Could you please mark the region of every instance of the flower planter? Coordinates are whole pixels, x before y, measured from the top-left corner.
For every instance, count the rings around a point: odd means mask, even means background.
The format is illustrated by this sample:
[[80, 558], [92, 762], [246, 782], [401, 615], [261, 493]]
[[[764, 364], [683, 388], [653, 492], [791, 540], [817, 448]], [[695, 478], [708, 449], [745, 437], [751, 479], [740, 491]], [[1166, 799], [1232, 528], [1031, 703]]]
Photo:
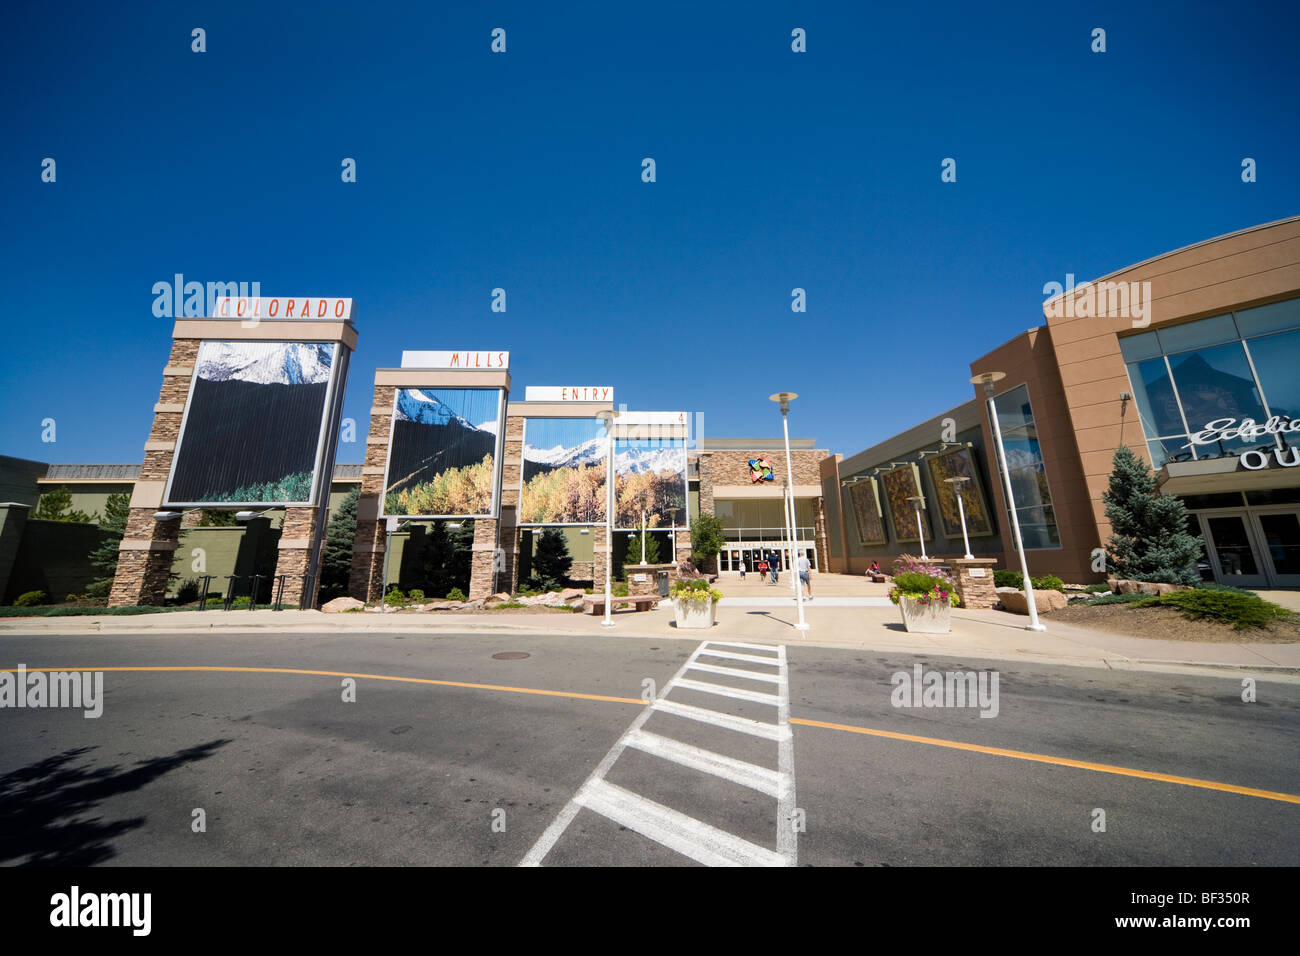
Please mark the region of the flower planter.
[[900, 596], [899, 604], [906, 630], [915, 633], [950, 633], [951, 607], [947, 601], [937, 600], [923, 601], [919, 599]]
[[710, 628], [714, 625], [716, 602], [710, 598], [702, 601], [690, 601], [683, 598], [674, 598], [672, 602], [674, 610], [676, 624], [677, 628]]

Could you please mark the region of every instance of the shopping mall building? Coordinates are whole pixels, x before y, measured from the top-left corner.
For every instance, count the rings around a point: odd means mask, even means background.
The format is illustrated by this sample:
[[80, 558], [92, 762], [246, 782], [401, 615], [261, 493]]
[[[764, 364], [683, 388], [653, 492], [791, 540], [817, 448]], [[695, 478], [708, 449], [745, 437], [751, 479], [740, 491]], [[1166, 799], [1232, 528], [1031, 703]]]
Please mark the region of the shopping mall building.
[[[1205, 579], [1251, 587], [1300, 587], [1300, 216], [1240, 231], [1169, 252], [1088, 283], [1070, 284], [1042, 305], [1042, 322], [969, 364], [973, 380], [990, 373], [1011, 486], [1031, 573], [1080, 582], [1100, 580], [1099, 552], [1110, 534], [1102, 500], [1117, 448], [1128, 445], [1154, 468], [1161, 492], [1182, 497], [1207, 548], [1200, 568]], [[792, 439], [788, 470], [783, 439], [689, 437], [685, 515], [656, 535], [664, 561], [689, 554], [688, 520], [704, 512], [720, 519], [727, 544], [716, 559], [720, 574], [734, 574], [783, 546], [785, 478], [792, 473], [797, 546], [818, 570], [857, 573], [906, 553], [955, 558], [966, 552], [1017, 568], [1004, 485], [982, 388], [973, 384], [971, 399], [848, 457], [816, 448], [814, 439]], [[168, 472], [149, 456], [171, 455], [184, 392], [166, 383], [192, 371], [174, 354], [197, 335], [180, 321], [145, 465], [53, 465], [0, 457], [0, 575], [1, 601], [36, 587], [57, 595], [81, 589], [91, 528], [32, 521], [28, 513], [41, 493], [67, 486], [79, 511], [101, 511], [109, 492], [133, 492], [133, 516], [143, 554], [164, 551], [149, 573], [176, 581], [191, 577], [191, 555], [201, 547], [211, 575], [248, 574], [303, 546], [305, 531], [281, 534], [282, 510], [268, 509], [249, 527], [201, 527], [199, 512], [188, 510], [168, 538], [160, 538], [153, 505], [137, 508], [149, 482]], [[474, 550], [506, 551], [505, 577], [487, 576], [498, 589], [515, 586], [528, 572], [533, 532], [518, 516], [523, 422], [531, 416], [594, 415], [614, 404], [582, 401], [556, 406], [510, 400], [506, 410], [501, 508], [482, 544], [476, 519]], [[412, 369], [379, 370], [365, 463], [333, 465], [327, 496], [330, 514], [351, 488], [382, 480], [394, 384], [411, 383]], [[355, 560], [367, 598], [380, 593], [382, 572], [399, 581], [409, 529], [385, 537], [377, 510], [362, 508]], [[576, 577], [601, 578], [606, 554], [618, 565], [633, 532], [618, 530], [609, 548], [601, 524], [565, 526]], [[337, 334], [356, 342], [349, 318]]]
[[[1205, 579], [1248, 587], [1300, 587], [1300, 216], [1197, 243], [1064, 290], [1043, 304], [1043, 322], [970, 363], [971, 377], [1002, 372], [994, 386], [994, 398], [1031, 575], [1054, 573], [1067, 581], [1098, 581], [1096, 549], [1104, 547], [1110, 532], [1102, 500], [1117, 447], [1130, 446], [1154, 468], [1161, 492], [1182, 498], [1207, 549], [1200, 569]], [[973, 385], [973, 399], [849, 457], [833, 456], [822, 463], [821, 481], [827, 516], [830, 571], [858, 572], [905, 552], [949, 556], [963, 554], [961, 512], [949, 478], [965, 478], [963, 500], [971, 554], [996, 558], [1002, 567], [1017, 567], [986, 401], [980, 385]]]

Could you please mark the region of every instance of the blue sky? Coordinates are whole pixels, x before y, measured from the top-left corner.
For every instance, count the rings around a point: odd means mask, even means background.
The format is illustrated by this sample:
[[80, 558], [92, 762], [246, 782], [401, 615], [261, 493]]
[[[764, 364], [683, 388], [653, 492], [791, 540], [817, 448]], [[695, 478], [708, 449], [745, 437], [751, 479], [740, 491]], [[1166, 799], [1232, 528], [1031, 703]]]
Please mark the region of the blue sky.
[[[846, 456], [971, 397], [969, 362], [1041, 320], [1044, 282], [1091, 278], [1193, 242], [1300, 213], [1296, 4], [1020, 4], [883, 9], [847, 4], [365, 4], [183, 3], [113, 5], [9, 3], [0, 44], [5, 140], [0, 152], [0, 238], [10, 336], [0, 356], [0, 453], [57, 462], [139, 462], [168, 352], [171, 320], [152, 316], [156, 281], [259, 281], [264, 295], [353, 296], [360, 338], [344, 411], [360, 425], [339, 460], [361, 461], [375, 367], [397, 366], [402, 349], [510, 349], [516, 394], [527, 384], [612, 384], [629, 408], [702, 411], [707, 435], [780, 435], [772, 391], [797, 390], [790, 431]], [[191, 53], [191, 28], [206, 29], [207, 53]], [[943, 158], [957, 159], [957, 183], [939, 181]], [[1092, 28], [1107, 30], [1107, 53], [1090, 52]], [[506, 29], [507, 53], [489, 51], [493, 27]], [[340, 181], [342, 158], [356, 158], [357, 183]], [[1258, 161], [1258, 182], [1241, 182], [1242, 158]], [[807, 53], [790, 51], [792, 28], [807, 30]], [[806, 289], [807, 313], [790, 312], [793, 288]], [[489, 311], [495, 287], [507, 290], [507, 313]], [[56, 159], [57, 182], [40, 182], [43, 158]], [[641, 182], [642, 158], [655, 158], [657, 182]], [[56, 442], [41, 442], [44, 418], [56, 420]]]

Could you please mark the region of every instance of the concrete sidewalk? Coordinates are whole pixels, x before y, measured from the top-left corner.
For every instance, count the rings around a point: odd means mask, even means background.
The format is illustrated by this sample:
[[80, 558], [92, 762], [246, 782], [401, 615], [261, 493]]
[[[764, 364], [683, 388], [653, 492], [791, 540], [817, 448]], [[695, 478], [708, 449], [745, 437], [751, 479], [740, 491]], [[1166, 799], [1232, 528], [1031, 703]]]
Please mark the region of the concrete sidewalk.
[[998, 611], [953, 611], [951, 632], [938, 636], [906, 633], [897, 607], [834, 607], [813, 602], [804, 609], [809, 631], [795, 630], [797, 614], [793, 599], [757, 609], [724, 599], [718, 607], [712, 630], [676, 630], [671, 607], [644, 612], [616, 612], [612, 629], [601, 627], [601, 617], [564, 611], [452, 613], [418, 612], [327, 614], [317, 611], [189, 611], [129, 616], [14, 618], [0, 620], [0, 634], [142, 633], [199, 634], [212, 631], [265, 633], [269, 639], [278, 633], [356, 632], [363, 641], [365, 633], [383, 631], [580, 635], [655, 639], [714, 640], [846, 648], [939, 657], [1000, 660], [1196, 673], [1209, 666], [1269, 673], [1270, 678], [1300, 682], [1300, 644], [1176, 642], [1109, 634], [1043, 619], [1048, 631], [1040, 633], [1024, 630], [1025, 618]]

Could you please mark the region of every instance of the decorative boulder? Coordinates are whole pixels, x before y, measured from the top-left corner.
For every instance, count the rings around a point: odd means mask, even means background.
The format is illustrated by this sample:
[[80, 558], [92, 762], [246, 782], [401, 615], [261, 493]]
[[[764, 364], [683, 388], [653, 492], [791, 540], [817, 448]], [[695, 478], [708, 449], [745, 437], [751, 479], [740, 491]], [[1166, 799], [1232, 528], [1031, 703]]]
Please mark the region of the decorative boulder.
[[345, 611], [349, 611], [361, 609], [365, 607], [363, 602], [351, 597], [343, 596], [334, 599], [322, 605], [321, 610], [326, 613], [341, 613]]
[[[1028, 614], [1028, 604], [1026, 592], [1013, 588], [998, 588], [997, 592], [1004, 610], [1019, 614]], [[1037, 612], [1042, 613], [1048, 613], [1067, 607], [1067, 600], [1064, 594], [1055, 590], [1041, 590], [1034, 590]]]
[[576, 600], [581, 602], [585, 596], [585, 592], [581, 589], [575, 588], [568, 588], [561, 591], [558, 595], [560, 603], [570, 603]]
[[500, 592], [481, 599], [481, 606], [487, 608], [495, 607], [500, 604], [506, 603], [511, 601], [511, 595], [504, 592]]
[[1122, 594], [1141, 594], [1151, 596], [1157, 596], [1181, 590], [1188, 590], [1185, 586], [1171, 584], [1160, 582], [1149, 582], [1120, 579], [1107, 579], [1112, 592]]

